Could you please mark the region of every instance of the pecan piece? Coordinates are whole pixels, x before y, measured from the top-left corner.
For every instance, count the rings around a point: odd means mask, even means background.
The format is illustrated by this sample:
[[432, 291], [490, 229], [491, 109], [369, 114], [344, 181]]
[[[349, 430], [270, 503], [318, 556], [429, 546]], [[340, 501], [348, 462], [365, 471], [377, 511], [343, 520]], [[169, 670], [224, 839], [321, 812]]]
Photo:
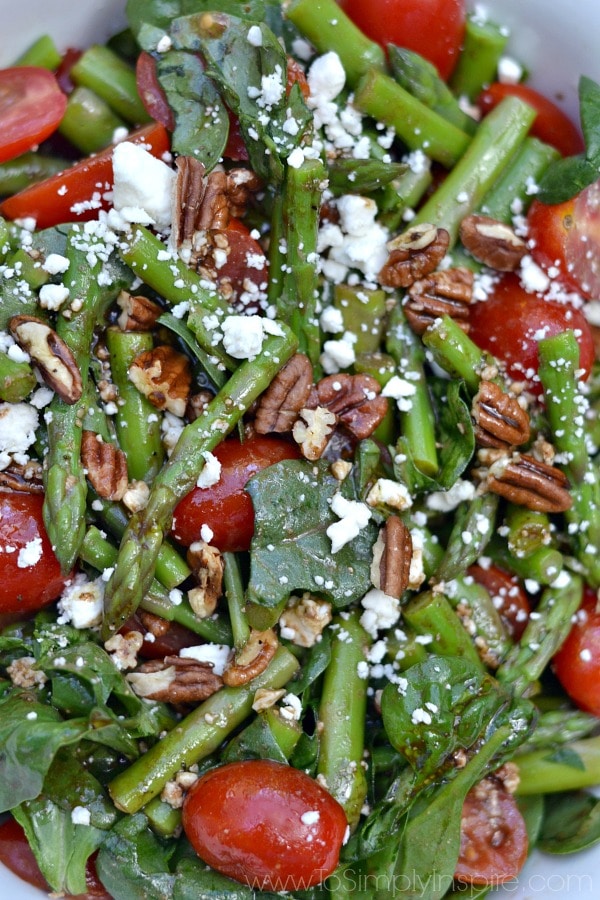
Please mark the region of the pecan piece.
[[197, 585], [188, 592], [188, 598], [194, 612], [202, 619], [212, 615], [223, 592], [223, 579], [224, 567], [223, 558], [219, 550], [203, 541], [198, 541], [191, 544], [188, 550], [187, 559], [196, 581]]
[[337, 421], [337, 416], [325, 407], [318, 406], [314, 409], [304, 408], [300, 410], [299, 416], [294, 424], [292, 433], [294, 439], [299, 446], [305, 459], [313, 461], [321, 458], [334, 432]]
[[330, 410], [353, 436], [359, 440], [369, 437], [384, 418], [388, 408], [388, 400], [380, 394], [381, 388], [376, 379], [367, 374], [348, 375], [348, 372], [324, 377], [316, 384], [316, 394], [318, 405], [323, 406]]
[[167, 345], [162, 345], [151, 350], [145, 351], [135, 358], [129, 369], [129, 377], [137, 389], [158, 409], [164, 409], [180, 417], [184, 416], [191, 386], [192, 375], [189, 360], [185, 355]]
[[117, 319], [117, 323], [122, 331], [128, 331], [143, 332], [150, 331], [154, 328], [159, 317], [162, 313], [162, 309], [158, 304], [142, 295], [132, 295], [123, 289], [117, 298], [117, 304], [122, 311]]
[[379, 273], [379, 282], [383, 285], [391, 287], [408, 287], [417, 280], [426, 276], [435, 270], [445, 255], [449, 245], [450, 237], [446, 230], [427, 223], [411, 227], [388, 243], [387, 248], [390, 254], [386, 263]]
[[110, 500], [117, 501], [122, 499], [128, 487], [127, 460], [125, 453], [110, 442], [106, 442], [95, 432], [84, 430], [82, 434], [81, 456], [88, 480], [99, 496]]
[[227, 200], [230, 213], [233, 217], [241, 218], [244, 214], [251, 195], [262, 187], [262, 180], [250, 169], [240, 167], [231, 169], [227, 172], [226, 191]]
[[187, 657], [167, 656], [163, 660], [157, 659], [146, 661], [132, 673], [126, 676], [137, 695], [149, 699], [176, 704], [189, 704], [202, 702], [222, 687], [222, 679], [214, 673], [212, 663], [204, 663]]
[[229, 686], [238, 686], [247, 683], [264, 671], [275, 654], [278, 644], [277, 636], [273, 630], [259, 631], [252, 629], [249, 637], [244, 646], [227, 665], [223, 674], [223, 682]]
[[527, 252], [527, 245], [515, 232], [511, 227], [502, 222], [487, 216], [476, 214], [470, 214], [463, 219], [460, 226], [460, 237], [463, 244], [473, 257], [492, 269], [500, 271], [513, 271], [517, 269]]
[[530, 436], [530, 427], [529, 416], [526, 410], [522, 408], [516, 397], [510, 395], [493, 382], [482, 380], [477, 393], [473, 398], [472, 415], [475, 422], [475, 437], [478, 444], [484, 447], [506, 448], [526, 443]]
[[191, 423], [201, 416], [208, 405], [214, 397], [214, 394], [207, 390], [202, 390], [197, 393], [190, 396], [186, 408], [186, 417]]
[[280, 632], [281, 637], [288, 639], [298, 646], [309, 648], [316, 644], [325, 628], [332, 619], [332, 608], [329, 602], [305, 592], [300, 596], [291, 597], [279, 620]]
[[374, 585], [388, 595], [399, 599], [404, 591], [409, 587], [413, 544], [410, 531], [398, 516], [393, 515], [388, 517], [380, 532], [378, 540], [374, 548], [374, 554], [371, 572], [371, 579]]
[[414, 282], [410, 287], [403, 308], [410, 326], [415, 333], [421, 336], [434, 320], [444, 315], [451, 316], [464, 331], [469, 331], [468, 307], [473, 297], [474, 274], [463, 266], [432, 273], [428, 277]]
[[38, 368], [44, 381], [66, 404], [73, 405], [81, 398], [83, 389], [81, 373], [71, 350], [55, 331], [42, 320], [31, 316], [18, 315], [12, 317], [9, 322], [9, 328], [15, 340], [29, 355], [32, 361]]
[[254, 422], [255, 430], [260, 434], [267, 434], [272, 432], [283, 433], [291, 431], [300, 411], [305, 407], [313, 387], [313, 371], [311, 362], [305, 354], [296, 353], [278, 373], [260, 398]]
[[564, 473], [559, 469], [539, 461], [527, 454], [513, 453], [512, 455], [499, 458], [486, 470], [475, 469], [473, 473], [481, 482], [484, 489], [497, 494], [516, 504], [521, 505], [533, 510], [550, 513], [559, 513], [568, 510], [572, 504], [572, 499], [568, 489], [568, 482]]
[[0, 489], [3, 489], [25, 493], [44, 493], [42, 473], [42, 465], [38, 462], [32, 460], [25, 464], [18, 464], [13, 461], [4, 469], [0, 471]]

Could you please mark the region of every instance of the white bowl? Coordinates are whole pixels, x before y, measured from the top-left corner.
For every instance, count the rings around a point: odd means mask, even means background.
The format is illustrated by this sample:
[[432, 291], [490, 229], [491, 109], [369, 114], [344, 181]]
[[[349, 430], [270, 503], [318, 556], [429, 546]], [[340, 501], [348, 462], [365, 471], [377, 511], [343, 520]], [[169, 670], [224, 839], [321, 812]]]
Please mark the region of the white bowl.
[[[600, 34], [600, 3], [596, 0], [579, 0], [575, 3], [565, 3], [560, 0], [487, 0], [467, 5], [485, 10], [491, 19], [509, 27], [511, 34], [507, 53], [525, 63], [532, 76], [529, 82], [559, 104], [577, 120], [578, 107], [577, 86], [579, 76], [583, 74], [600, 82], [600, 54], [597, 47]], [[125, 25], [124, 0], [20, 0], [11, 4], [9, 15], [4, 1], [0, 66], [7, 66], [38, 37], [47, 32], [54, 38], [60, 50], [102, 41]], [[552, 856], [534, 853], [519, 878], [500, 889], [498, 893], [520, 900], [562, 900], [567, 897], [585, 896], [592, 898], [600, 897], [600, 846], [585, 852], [569, 856]], [[0, 897], [12, 900], [39, 900], [43, 895], [0, 866]]]

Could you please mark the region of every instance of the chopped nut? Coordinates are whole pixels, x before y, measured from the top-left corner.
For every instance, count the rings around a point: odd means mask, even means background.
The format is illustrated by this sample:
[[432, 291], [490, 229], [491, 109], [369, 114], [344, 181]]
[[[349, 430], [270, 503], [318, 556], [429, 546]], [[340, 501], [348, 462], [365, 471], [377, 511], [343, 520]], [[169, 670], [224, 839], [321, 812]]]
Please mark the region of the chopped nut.
[[126, 454], [112, 443], [103, 441], [101, 436], [91, 431], [84, 430], [82, 434], [81, 457], [89, 481], [99, 496], [110, 500], [117, 501], [123, 498], [128, 487], [127, 464]]
[[32, 460], [25, 464], [18, 464], [13, 460], [6, 468], [0, 471], [0, 488], [26, 493], [44, 493], [42, 470], [42, 466], [39, 462]]
[[259, 631], [252, 629], [249, 637], [243, 648], [235, 654], [233, 660], [229, 662], [223, 674], [223, 682], [229, 686], [238, 686], [247, 683], [264, 671], [275, 654], [278, 644], [277, 636], [273, 630]]
[[128, 484], [122, 498], [123, 504], [133, 513], [138, 512], [146, 507], [150, 493], [149, 485], [145, 482], [140, 480], [134, 480]]
[[476, 425], [475, 430], [475, 437], [478, 444], [485, 447], [495, 447], [499, 448], [519, 445], [528, 442], [530, 435], [529, 413], [521, 406], [517, 398], [502, 390], [500, 386], [492, 382], [481, 380], [478, 392], [473, 398], [472, 415]]
[[187, 559], [198, 585], [188, 592], [188, 598], [194, 612], [200, 617], [205, 617], [212, 614], [222, 593], [224, 565], [222, 556], [219, 550], [203, 541], [198, 541], [191, 544], [188, 550]]
[[291, 597], [279, 620], [281, 637], [291, 640], [295, 645], [307, 648], [314, 646], [325, 628], [332, 619], [332, 608], [329, 602], [305, 592], [301, 597]]
[[155, 326], [159, 317], [162, 313], [162, 309], [158, 304], [142, 295], [132, 295], [126, 291], [121, 291], [116, 302], [122, 311], [117, 320], [118, 325], [122, 331], [148, 332], [152, 330]]
[[569, 492], [567, 478], [559, 468], [549, 466], [528, 455], [514, 452], [511, 456], [504, 456], [493, 462], [489, 469], [475, 469], [472, 474], [480, 480], [482, 488], [499, 495], [516, 504], [521, 505], [533, 510], [551, 513], [559, 513], [571, 508], [572, 498]]
[[184, 416], [191, 386], [191, 369], [188, 357], [167, 345], [163, 345], [139, 354], [134, 360], [129, 369], [129, 378], [140, 392], [145, 395], [156, 408], [169, 411], [180, 418]]
[[412, 499], [410, 493], [405, 485], [399, 482], [384, 478], [379, 478], [372, 486], [366, 498], [366, 502], [370, 507], [383, 506], [401, 511], [409, 508], [412, 504]]
[[388, 408], [388, 400], [380, 394], [381, 388], [376, 379], [367, 374], [350, 375], [346, 372], [322, 378], [316, 385], [316, 394], [319, 406], [324, 406], [337, 416], [338, 421], [357, 439], [361, 440], [370, 436], [384, 418]]
[[255, 693], [252, 709], [257, 712], [273, 707], [277, 701], [287, 694], [285, 689], [277, 689], [259, 688]]
[[352, 469], [352, 462], [345, 460], [339, 459], [332, 462], [331, 467], [331, 472], [338, 481], [344, 481], [345, 479], [350, 473]]
[[474, 275], [469, 269], [458, 267], [431, 273], [428, 277], [414, 282], [408, 290], [408, 296], [403, 307], [406, 317], [413, 331], [420, 336], [439, 317], [449, 315], [465, 331], [469, 331], [468, 312], [468, 305], [472, 302]]
[[126, 676], [137, 695], [150, 699], [177, 704], [188, 704], [201, 702], [221, 688], [223, 683], [221, 678], [213, 672], [212, 663], [204, 663], [188, 657], [167, 656], [162, 660], [156, 659], [145, 662], [134, 672]]
[[511, 227], [502, 222], [483, 215], [473, 214], [465, 217], [462, 221], [460, 227], [460, 237], [463, 244], [473, 257], [493, 269], [500, 271], [513, 271], [517, 269], [527, 252], [527, 245], [515, 232]]
[[137, 665], [137, 654], [143, 643], [144, 639], [142, 634], [137, 631], [130, 631], [125, 634], [118, 633], [114, 635], [105, 642], [104, 647], [111, 655], [114, 662], [118, 669], [133, 668]]
[[412, 538], [409, 530], [398, 516], [389, 516], [379, 534], [378, 539], [373, 549], [374, 555], [371, 570], [371, 578], [373, 585], [389, 596], [399, 599], [409, 585], [409, 578], [412, 555]]
[[43, 321], [32, 316], [18, 315], [11, 318], [9, 322], [9, 328], [15, 340], [29, 355], [32, 361], [38, 368], [44, 381], [66, 404], [73, 405], [81, 398], [83, 389], [81, 374], [76, 361], [68, 345], [60, 338], [58, 334]]
[[161, 637], [168, 633], [171, 628], [171, 624], [168, 620], [144, 610], [138, 609], [137, 616], [147, 632], [156, 637]]
[[195, 421], [204, 411], [215, 395], [206, 389], [190, 396], [186, 408], [186, 417], [191, 422]]
[[387, 248], [390, 252], [389, 258], [379, 274], [379, 282], [383, 285], [393, 287], [409, 287], [413, 282], [426, 276], [435, 270], [445, 255], [449, 245], [450, 237], [446, 230], [427, 223], [412, 227], [388, 243]]
[[36, 687], [42, 687], [48, 679], [45, 673], [40, 669], [36, 669], [37, 661], [34, 657], [20, 657], [8, 665], [6, 670], [11, 680], [16, 686], [25, 688]]
[[262, 180], [250, 169], [239, 167], [230, 169], [227, 173], [226, 192], [228, 206], [231, 215], [236, 218], [241, 218], [244, 214], [251, 195], [257, 191], [262, 187]]
[[292, 433], [294, 439], [299, 446], [304, 457], [312, 461], [319, 459], [327, 446], [337, 423], [337, 416], [324, 407], [318, 406], [314, 409], [300, 409], [299, 417], [294, 424]]
[[313, 386], [313, 375], [312, 364], [306, 355], [297, 352], [279, 372], [259, 400], [254, 423], [256, 432], [260, 434], [267, 434], [272, 432], [283, 433], [291, 431], [301, 410], [305, 407]]

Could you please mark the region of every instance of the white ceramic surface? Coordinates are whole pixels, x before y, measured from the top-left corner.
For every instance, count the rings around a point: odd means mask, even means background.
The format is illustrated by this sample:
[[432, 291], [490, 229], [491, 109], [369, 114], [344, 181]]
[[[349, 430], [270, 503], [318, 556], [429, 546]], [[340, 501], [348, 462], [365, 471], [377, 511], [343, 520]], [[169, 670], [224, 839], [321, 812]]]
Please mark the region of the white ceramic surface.
[[[530, 82], [558, 102], [573, 115], [577, 115], [577, 81], [582, 73], [600, 82], [600, 0], [494, 0], [485, 0], [475, 5], [487, 11], [490, 17], [510, 28], [510, 54], [525, 63], [533, 76]], [[7, 65], [43, 33], [51, 33], [61, 50], [102, 40], [124, 26], [124, 0], [0, 0], [2, 27], [0, 31], [0, 65]], [[535, 853], [518, 879], [499, 890], [500, 896], [524, 900], [573, 900], [580, 897], [595, 900], [600, 899], [600, 846], [575, 856], [555, 857]], [[43, 895], [0, 866], [0, 900], [39, 900]]]

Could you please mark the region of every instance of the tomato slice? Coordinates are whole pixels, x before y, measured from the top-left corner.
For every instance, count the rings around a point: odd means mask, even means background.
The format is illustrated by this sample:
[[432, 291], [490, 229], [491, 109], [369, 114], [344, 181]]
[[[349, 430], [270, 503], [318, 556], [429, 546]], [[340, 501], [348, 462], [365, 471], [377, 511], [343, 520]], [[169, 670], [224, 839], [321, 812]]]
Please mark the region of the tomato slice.
[[71, 70], [81, 57], [83, 51], [75, 48], [68, 48], [63, 55], [59, 66], [55, 73], [57, 81], [62, 91], [66, 94], [70, 94], [74, 90], [75, 85], [71, 78]]
[[484, 115], [496, 107], [505, 98], [511, 96], [518, 97], [535, 109], [537, 114], [531, 128], [531, 134], [554, 147], [564, 156], [570, 156], [582, 152], [585, 146], [582, 135], [579, 130], [571, 120], [557, 105], [534, 89], [526, 85], [495, 82], [484, 90], [477, 101]]
[[[34, 218], [39, 229], [74, 221], [85, 221], [97, 218], [99, 209], [107, 209], [109, 205], [106, 195], [112, 188], [113, 177], [112, 154], [114, 147], [110, 146], [99, 153], [83, 160], [60, 173], [29, 187], [0, 203], [0, 214], [10, 219]], [[127, 140], [145, 146], [156, 158], [161, 158], [170, 148], [168, 135], [163, 125], [154, 123], [129, 134]]]
[[67, 99], [59, 87], [54, 74], [43, 68], [26, 66], [0, 70], [0, 120], [2, 124], [0, 135], [0, 162], [12, 159], [33, 148], [52, 134], [60, 124], [66, 108]]
[[554, 670], [564, 689], [578, 707], [600, 717], [600, 614], [596, 592], [587, 586], [584, 591], [582, 602], [569, 635], [553, 659]]
[[527, 857], [528, 839], [525, 823], [514, 798], [502, 785], [500, 781], [492, 776], [484, 779], [470, 790], [463, 806], [461, 825], [461, 848], [455, 872], [456, 880], [476, 884], [497, 885], [515, 878], [524, 866]]
[[175, 119], [159, 81], [156, 72], [156, 64], [154, 59], [147, 51], [142, 51], [138, 57], [136, 65], [136, 80], [138, 92], [146, 110], [153, 119], [163, 125], [168, 130], [172, 132], [175, 127]]

